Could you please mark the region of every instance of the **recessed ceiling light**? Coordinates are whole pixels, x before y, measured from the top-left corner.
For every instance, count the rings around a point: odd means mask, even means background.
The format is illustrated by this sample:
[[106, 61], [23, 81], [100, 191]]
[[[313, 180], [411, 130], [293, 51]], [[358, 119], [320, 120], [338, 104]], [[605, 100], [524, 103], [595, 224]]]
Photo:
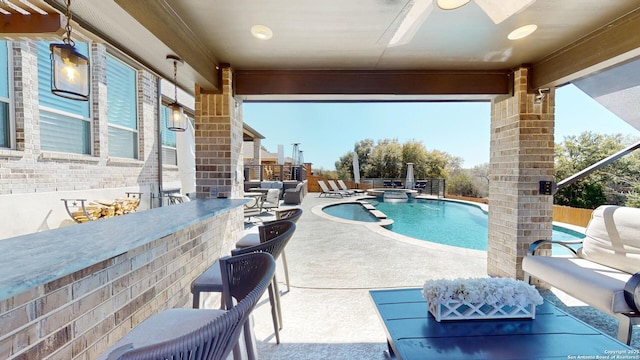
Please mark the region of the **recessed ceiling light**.
[[456, 9], [465, 5], [471, 1], [469, 0], [437, 0], [436, 2], [438, 7], [442, 9], [443, 10], [451, 10]]
[[253, 25], [251, 29], [251, 34], [258, 39], [263, 40], [268, 40], [268, 39], [272, 38], [273, 34], [272, 30], [268, 27], [263, 25]]
[[537, 25], [533, 24], [529, 24], [518, 28], [514, 30], [507, 36], [509, 40], [516, 40], [521, 39], [530, 35], [537, 30]]

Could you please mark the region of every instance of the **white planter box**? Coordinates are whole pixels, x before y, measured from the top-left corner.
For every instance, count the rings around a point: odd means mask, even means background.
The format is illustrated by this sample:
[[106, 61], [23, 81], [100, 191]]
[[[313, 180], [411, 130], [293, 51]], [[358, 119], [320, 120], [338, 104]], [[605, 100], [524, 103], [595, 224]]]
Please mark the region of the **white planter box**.
[[428, 303], [428, 309], [438, 322], [445, 320], [489, 319], [524, 318], [535, 319], [535, 311], [536, 305], [532, 304], [524, 306], [517, 305], [513, 306], [505, 305], [500, 307], [484, 303], [470, 303], [452, 300], [445, 304]]

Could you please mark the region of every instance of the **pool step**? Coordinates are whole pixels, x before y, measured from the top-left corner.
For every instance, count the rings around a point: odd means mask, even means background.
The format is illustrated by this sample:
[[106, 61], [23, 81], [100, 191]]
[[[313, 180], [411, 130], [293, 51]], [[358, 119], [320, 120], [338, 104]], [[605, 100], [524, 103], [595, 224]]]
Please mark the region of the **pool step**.
[[375, 216], [379, 219], [386, 219], [387, 217], [384, 213], [378, 210], [375, 210], [375, 207], [372, 211], [372, 209], [369, 209], [370, 213]]
[[376, 210], [375, 206], [373, 206], [373, 205], [369, 203], [365, 203], [363, 202], [362, 204], [366, 209], [371, 210]]

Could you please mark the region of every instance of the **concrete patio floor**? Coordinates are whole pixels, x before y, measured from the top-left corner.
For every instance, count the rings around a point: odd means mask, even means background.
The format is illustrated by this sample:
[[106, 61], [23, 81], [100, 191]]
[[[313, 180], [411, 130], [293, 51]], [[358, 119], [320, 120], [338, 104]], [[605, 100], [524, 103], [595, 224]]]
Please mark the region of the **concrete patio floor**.
[[[383, 352], [386, 348], [386, 339], [383, 327], [368, 294], [368, 290], [409, 287], [421, 287], [426, 280], [440, 278], [477, 277], [487, 276], [486, 265], [486, 252], [436, 244], [400, 236], [377, 225], [333, 220], [319, 212], [321, 206], [342, 201], [358, 199], [353, 197], [343, 199], [318, 197], [318, 193], [308, 193], [300, 207], [305, 211], [298, 222], [296, 231], [286, 248], [292, 290], [287, 293], [280, 259], [277, 272], [281, 295], [284, 328], [280, 331], [281, 344], [275, 343], [268, 297], [263, 297], [254, 312], [256, 338], [260, 359], [346, 359], [385, 359]], [[562, 309], [615, 338], [618, 323], [612, 318], [558, 291], [541, 290], [541, 294]], [[640, 332], [636, 327], [632, 343], [635, 348], [640, 348]], [[252, 219], [269, 220], [274, 216], [266, 214]]]

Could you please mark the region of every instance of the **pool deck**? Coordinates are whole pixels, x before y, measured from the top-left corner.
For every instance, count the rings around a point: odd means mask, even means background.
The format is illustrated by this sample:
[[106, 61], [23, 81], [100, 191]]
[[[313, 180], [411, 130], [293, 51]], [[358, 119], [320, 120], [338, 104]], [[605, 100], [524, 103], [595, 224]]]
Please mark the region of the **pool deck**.
[[[260, 359], [376, 359], [383, 360], [386, 341], [384, 330], [368, 294], [368, 290], [409, 287], [421, 287], [427, 279], [486, 276], [486, 252], [431, 243], [401, 236], [372, 223], [362, 223], [332, 218], [318, 210], [323, 206], [343, 201], [352, 201], [358, 197], [338, 199], [318, 197], [318, 193], [308, 193], [300, 207], [305, 211], [297, 224], [296, 232], [286, 248], [292, 290], [281, 296], [284, 326], [280, 333], [281, 344], [277, 345], [274, 338], [268, 297], [263, 298], [254, 312], [255, 329]], [[558, 291], [541, 291], [543, 296], [566, 311], [613, 337], [617, 329], [617, 321]], [[286, 291], [280, 261], [278, 261], [278, 279], [281, 291]], [[631, 346], [640, 348], [640, 330], [635, 329]], [[274, 219], [272, 214], [258, 217], [264, 220]]]

